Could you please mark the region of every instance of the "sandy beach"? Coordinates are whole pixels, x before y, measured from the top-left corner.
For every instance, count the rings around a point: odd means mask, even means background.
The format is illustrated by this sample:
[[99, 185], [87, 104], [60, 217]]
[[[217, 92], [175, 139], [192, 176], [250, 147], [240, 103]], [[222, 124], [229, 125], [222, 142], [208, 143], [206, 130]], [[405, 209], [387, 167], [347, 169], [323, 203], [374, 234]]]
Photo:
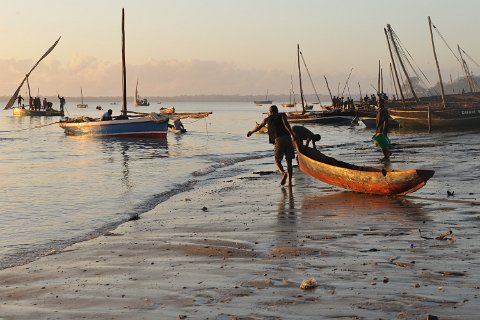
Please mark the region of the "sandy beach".
[[[0, 271], [0, 319], [425, 319], [429, 316], [436, 316], [440, 319], [474, 319], [480, 312], [479, 234], [476, 224], [477, 202], [448, 200], [434, 201], [411, 197], [389, 198], [340, 191], [310, 178], [296, 170], [295, 184], [291, 189], [278, 187], [278, 174], [246, 174], [172, 197], [135, 221], [130, 221], [97, 238], [77, 244], [28, 264]], [[317, 286], [310, 289], [300, 289], [301, 281], [313, 278]], [[463, 220], [449, 221], [452, 212], [463, 212]], [[441, 240], [436, 238], [449, 231], [453, 232]]]

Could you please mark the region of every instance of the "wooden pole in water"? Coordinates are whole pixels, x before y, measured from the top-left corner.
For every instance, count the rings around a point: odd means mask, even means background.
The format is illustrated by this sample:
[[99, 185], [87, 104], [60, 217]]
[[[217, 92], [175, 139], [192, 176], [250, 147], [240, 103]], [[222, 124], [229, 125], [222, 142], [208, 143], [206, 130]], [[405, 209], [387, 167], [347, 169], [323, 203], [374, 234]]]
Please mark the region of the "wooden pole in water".
[[124, 27], [125, 25], [124, 12], [124, 8], [122, 8], [122, 87], [123, 91], [122, 92], [123, 96], [122, 103], [122, 114], [123, 116], [127, 116], [127, 106], [126, 87], [126, 73], [125, 52], [125, 31]]
[[[387, 42], [390, 54], [391, 60], [391, 65], [393, 65], [393, 67], [397, 84], [398, 84], [399, 90], [401, 95], [402, 103], [405, 107], [405, 101], [404, 96], [401, 85], [399, 79], [397, 71], [396, 66], [391, 48], [390, 42], [386, 28], [384, 28], [385, 35], [387, 39]], [[397, 94], [397, 99], [398, 97], [398, 92]]]
[[436, 53], [432, 30], [432, 25], [431, 20], [429, 15], [428, 17], [429, 27], [430, 31], [432, 46], [433, 51], [438, 73], [440, 85], [441, 87], [442, 101], [444, 109], [446, 107], [444, 93], [444, 89], [441, 74], [439, 64]]
[[428, 126], [428, 131], [430, 134], [431, 130], [431, 113], [430, 106], [428, 106], [428, 110], [427, 108], [428, 112], [427, 116]]
[[298, 67], [299, 81], [300, 91], [302, 106], [302, 113], [303, 115], [306, 111], [305, 110], [304, 93], [303, 95], [302, 81], [300, 65], [300, 53], [299, 44], [297, 44], [297, 57]]
[[390, 34], [390, 39], [391, 39], [397, 56], [403, 71], [406, 77], [415, 100], [418, 104], [419, 100], [415, 92], [409, 76], [406, 70], [406, 68], [400, 55], [399, 52], [396, 42], [394, 41], [392, 28], [391, 27], [388, 23], [387, 26], [387, 27]]
[[326, 82], [327, 88], [329, 92], [329, 94], [333, 105], [333, 97], [331, 91], [329, 87], [329, 84], [327, 79], [325, 75], [324, 76]]

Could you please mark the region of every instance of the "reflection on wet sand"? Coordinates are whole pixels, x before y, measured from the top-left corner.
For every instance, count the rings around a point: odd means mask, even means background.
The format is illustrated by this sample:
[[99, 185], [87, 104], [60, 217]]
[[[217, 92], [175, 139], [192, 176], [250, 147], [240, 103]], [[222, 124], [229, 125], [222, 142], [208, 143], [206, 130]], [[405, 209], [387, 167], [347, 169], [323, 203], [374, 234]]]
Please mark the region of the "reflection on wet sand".
[[390, 197], [364, 194], [353, 192], [337, 192], [333, 193], [311, 196], [304, 196], [301, 206], [302, 210], [302, 219], [323, 219], [327, 218], [332, 219], [345, 219], [349, 216], [367, 218], [372, 219], [379, 218], [392, 221], [404, 221], [407, 219], [413, 221], [423, 221], [427, 218], [422, 208], [422, 205], [402, 197]]

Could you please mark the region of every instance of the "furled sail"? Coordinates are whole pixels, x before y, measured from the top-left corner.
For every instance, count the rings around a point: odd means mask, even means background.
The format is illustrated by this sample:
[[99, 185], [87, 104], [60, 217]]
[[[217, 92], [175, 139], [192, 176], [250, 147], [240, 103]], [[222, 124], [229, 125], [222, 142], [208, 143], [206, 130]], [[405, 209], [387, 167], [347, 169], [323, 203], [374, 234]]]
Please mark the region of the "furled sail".
[[26, 75], [19, 86], [10, 99], [4, 109], [9, 109], [13, 106], [24, 83], [29, 76], [38, 65], [55, 47], [58, 43], [60, 41], [61, 37], [59, 37], [55, 43], [49, 48], [37, 62]]

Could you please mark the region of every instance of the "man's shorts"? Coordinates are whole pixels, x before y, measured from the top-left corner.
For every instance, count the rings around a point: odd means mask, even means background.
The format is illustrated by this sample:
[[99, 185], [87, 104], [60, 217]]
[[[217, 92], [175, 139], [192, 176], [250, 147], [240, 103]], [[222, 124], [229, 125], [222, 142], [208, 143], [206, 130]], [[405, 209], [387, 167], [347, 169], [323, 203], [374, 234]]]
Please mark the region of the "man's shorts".
[[291, 137], [289, 135], [287, 136], [282, 136], [275, 139], [274, 150], [275, 160], [277, 161], [281, 161], [285, 155], [285, 160], [292, 160], [295, 156], [294, 149]]

